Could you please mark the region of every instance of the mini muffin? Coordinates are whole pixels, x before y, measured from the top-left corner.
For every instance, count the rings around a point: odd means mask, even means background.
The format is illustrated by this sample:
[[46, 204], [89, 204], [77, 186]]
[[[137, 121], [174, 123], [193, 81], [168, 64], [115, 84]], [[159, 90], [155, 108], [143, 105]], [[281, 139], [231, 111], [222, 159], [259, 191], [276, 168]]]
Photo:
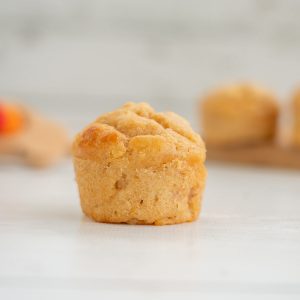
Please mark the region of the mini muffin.
[[205, 146], [199, 135], [194, 132], [186, 120], [172, 112], [162, 113], [156, 113], [147, 103], [127, 103], [121, 108], [100, 117], [77, 135], [73, 144], [74, 167], [83, 211], [87, 216], [99, 222], [115, 223], [166, 225], [191, 221], [197, 219], [201, 205], [201, 199], [205, 184], [206, 172], [204, 165], [205, 157]]
[[206, 143], [210, 146], [232, 146], [249, 145], [263, 142], [271, 140], [275, 136], [278, 113], [278, 105], [274, 96], [271, 92], [250, 84], [238, 84], [217, 89], [209, 93], [203, 100], [201, 104], [201, 117], [203, 132], [203, 137]]
[[295, 93], [293, 97], [293, 138], [293, 142], [294, 146], [299, 147], [300, 147], [300, 89], [298, 89]]

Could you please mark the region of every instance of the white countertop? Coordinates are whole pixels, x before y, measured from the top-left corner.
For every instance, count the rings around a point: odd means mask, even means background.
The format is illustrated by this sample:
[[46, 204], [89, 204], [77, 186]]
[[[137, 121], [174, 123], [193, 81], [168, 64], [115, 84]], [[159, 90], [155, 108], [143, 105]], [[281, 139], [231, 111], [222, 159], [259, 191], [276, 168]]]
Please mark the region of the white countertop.
[[0, 197], [0, 299], [81, 299], [85, 296], [99, 296], [136, 299], [168, 298], [195, 297], [199, 294], [206, 294], [205, 298], [238, 299], [242, 296], [258, 299], [273, 295], [283, 299], [300, 299], [300, 172], [237, 167], [208, 164], [209, 173], [203, 211], [199, 220], [193, 223], [161, 227], [99, 224], [91, 221], [81, 214], [71, 162], [67, 161], [61, 165], [47, 170], [36, 171], [15, 166], [0, 166], [1, 193]]

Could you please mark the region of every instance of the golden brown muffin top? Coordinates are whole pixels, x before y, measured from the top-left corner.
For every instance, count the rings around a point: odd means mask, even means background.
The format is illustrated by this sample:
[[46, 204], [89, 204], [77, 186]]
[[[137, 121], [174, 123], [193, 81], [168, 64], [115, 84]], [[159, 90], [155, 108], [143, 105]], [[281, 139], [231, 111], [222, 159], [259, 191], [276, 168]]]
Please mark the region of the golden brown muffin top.
[[245, 83], [239, 84], [231, 85], [217, 89], [207, 94], [202, 103], [202, 107], [206, 113], [211, 112], [215, 114], [219, 114], [222, 116], [226, 115], [234, 117], [246, 113], [262, 114], [267, 113], [277, 113], [278, 109], [278, 105], [276, 101], [276, 97], [268, 90], [262, 88], [252, 84]]
[[168, 159], [177, 158], [205, 161], [205, 146], [200, 136], [194, 132], [188, 122], [184, 119], [176, 114], [171, 112], [161, 113], [156, 113], [151, 106], [146, 103], [136, 103], [129, 102], [120, 108], [114, 111], [101, 116], [77, 135], [73, 144], [73, 155], [78, 158], [94, 160], [109, 159], [115, 159], [130, 154], [135, 154], [140, 157], [143, 156], [145, 161], [155, 159], [159, 156], [168, 157]]

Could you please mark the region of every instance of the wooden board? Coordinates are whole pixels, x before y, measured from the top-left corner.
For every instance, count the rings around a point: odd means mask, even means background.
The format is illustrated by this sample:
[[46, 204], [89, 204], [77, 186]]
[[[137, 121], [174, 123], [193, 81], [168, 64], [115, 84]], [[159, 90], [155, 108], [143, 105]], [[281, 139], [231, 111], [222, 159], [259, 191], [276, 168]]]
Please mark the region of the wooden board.
[[300, 169], [300, 150], [290, 148], [271, 143], [269, 144], [265, 144], [253, 146], [233, 148], [218, 148], [207, 146], [207, 159], [211, 161], [218, 161], [222, 162], [231, 163], [264, 166], [272, 167], [285, 168]]

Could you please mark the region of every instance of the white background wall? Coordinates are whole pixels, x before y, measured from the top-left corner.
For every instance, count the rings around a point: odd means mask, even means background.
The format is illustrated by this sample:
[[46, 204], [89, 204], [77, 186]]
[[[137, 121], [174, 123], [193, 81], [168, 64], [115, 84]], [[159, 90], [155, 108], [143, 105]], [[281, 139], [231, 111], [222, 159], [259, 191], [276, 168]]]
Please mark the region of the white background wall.
[[194, 109], [197, 98], [203, 91], [220, 83], [241, 80], [254, 80], [275, 89], [282, 100], [289, 96], [292, 87], [300, 82], [300, 1], [294, 0], [234, 0], [213, 1], [185, 0], [88, 0], [0, 0], [0, 94], [6, 96], [19, 97], [41, 109], [60, 118], [68, 116], [75, 125], [78, 115], [90, 118], [127, 100], [148, 100], [158, 109], [174, 110], [184, 115], [196, 124]]

